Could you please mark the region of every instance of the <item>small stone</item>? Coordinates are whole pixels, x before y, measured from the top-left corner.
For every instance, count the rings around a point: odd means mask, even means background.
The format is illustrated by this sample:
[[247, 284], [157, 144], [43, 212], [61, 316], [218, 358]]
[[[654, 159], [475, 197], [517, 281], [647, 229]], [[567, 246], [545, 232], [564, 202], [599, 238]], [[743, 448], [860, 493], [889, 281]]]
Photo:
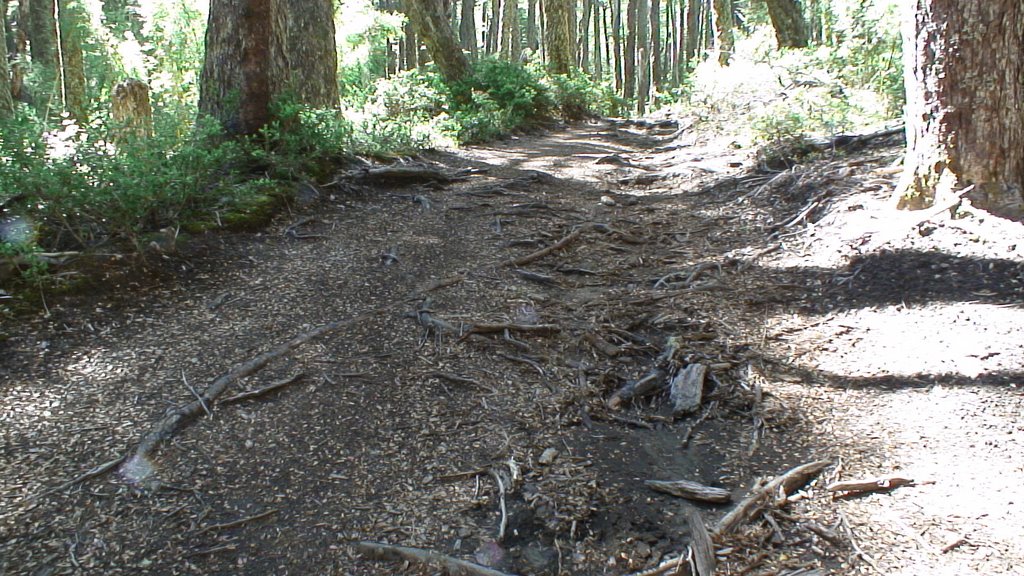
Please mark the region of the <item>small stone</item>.
[[615, 206], [616, 204], [615, 200], [609, 196], [605, 195], [606, 196], [601, 196], [600, 201], [600, 203], [606, 206]]
[[553, 463], [556, 459], [559, 453], [557, 449], [553, 448], [548, 448], [539, 456], [538, 462], [543, 465], [549, 465]]

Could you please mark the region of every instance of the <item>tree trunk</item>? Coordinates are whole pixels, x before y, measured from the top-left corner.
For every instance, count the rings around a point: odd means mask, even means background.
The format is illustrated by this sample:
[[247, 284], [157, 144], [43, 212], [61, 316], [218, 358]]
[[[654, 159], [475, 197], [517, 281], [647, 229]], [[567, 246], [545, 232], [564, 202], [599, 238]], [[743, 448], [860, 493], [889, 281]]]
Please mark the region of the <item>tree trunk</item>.
[[590, 38], [590, 25], [592, 10], [594, 4], [593, 0], [583, 0], [582, 5], [583, 15], [579, 25], [580, 37], [579, 47], [578, 51], [579, 55], [579, 66], [585, 72], [589, 73], [591, 69], [589, 40]]
[[540, 41], [538, 30], [538, 18], [537, 14], [538, 0], [527, 0], [528, 5], [527, 14], [527, 25], [526, 36], [527, 48], [533, 52], [538, 52]]
[[596, 81], [600, 82], [604, 74], [604, 66], [602, 48], [603, 39], [602, 30], [603, 14], [601, 5], [597, 2], [593, 2], [593, 8], [594, 12], [593, 19], [593, 60], [594, 62], [592, 78]]
[[714, 0], [713, 3], [715, 15], [715, 29], [717, 34], [718, 60], [721, 66], [728, 66], [735, 44], [734, 34], [733, 30], [734, 26], [734, 18], [732, 0]]
[[637, 0], [637, 36], [636, 40], [638, 51], [637, 67], [638, 71], [637, 102], [637, 112], [641, 115], [646, 114], [651, 85], [651, 72], [652, 60], [650, 36], [650, 18], [651, 6], [648, 0]]
[[39, 72], [39, 97], [36, 104], [41, 110], [48, 112], [61, 107], [62, 83], [60, 61], [58, 51], [58, 37], [55, 0], [32, 0], [29, 5], [28, 40], [32, 62]]
[[770, 18], [776, 33], [777, 42], [780, 48], [801, 48], [808, 46], [808, 27], [804, 15], [803, 8], [799, 0], [765, 0]]
[[663, 85], [662, 66], [661, 60], [662, 56], [661, 23], [661, 9], [660, 0], [650, 0], [650, 44], [651, 80], [655, 87], [659, 88]]
[[[469, 53], [474, 60], [478, 54], [476, 25], [475, 0], [461, 0], [461, 13], [459, 25], [459, 29], [460, 43], [463, 49]], [[534, 2], [537, 0], [530, 0]]]
[[626, 18], [626, 39], [623, 57], [623, 97], [628, 100], [632, 100], [636, 95], [637, 76], [636, 72], [637, 60], [637, 5], [640, 0], [628, 0]]
[[401, 65], [403, 70], [412, 70], [418, 67], [419, 59], [419, 41], [413, 21], [412, 10], [411, 4], [413, 0], [405, 0], [402, 5], [402, 11], [406, 16], [406, 20], [403, 30], [404, 34], [400, 48], [401, 54]]
[[522, 50], [518, 11], [518, 0], [504, 0], [502, 20], [501, 50], [501, 54], [507, 61], [516, 61], [520, 58]]
[[338, 106], [337, 61], [333, 0], [274, 0], [274, 21], [273, 68], [271, 72], [274, 97], [285, 95], [297, 103], [316, 108], [332, 108]]
[[612, 11], [613, 9], [611, 28], [614, 68], [615, 84], [616, 92], [620, 94], [624, 93], [623, 53], [622, 38], [622, 20], [621, 16], [622, 8], [622, 0], [613, 0]]
[[489, 14], [490, 18], [487, 23], [485, 49], [488, 54], [493, 54], [497, 52], [499, 48], [500, 22], [501, 7], [500, 0], [491, 0], [490, 5]]
[[545, 4], [545, 37], [550, 73], [566, 75], [575, 67], [576, 59], [576, 31], [575, 0], [547, 0]]
[[0, 120], [8, 119], [13, 115], [14, 107], [11, 86], [11, 76], [8, 64], [7, 49], [7, 40], [5, 20], [6, 20], [6, 10], [0, 16]]
[[701, 35], [700, 33], [701, 13], [702, 15], [701, 6], [709, 0], [688, 0], [688, 4], [685, 21], [685, 65], [689, 68], [690, 64], [695, 61], [699, 48]]
[[87, 109], [86, 80], [82, 44], [87, 18], [82, 6], [77, 0], [59, 0], [59, 20], [61, 59], [64, 84], [64, 99], [66, 111], [80, 124], [87, 123]]
[[122, 141], [150, 137], [153, 132], [153, 121], [149, 87], [142, 81], [135, 79], [128, 79], [116, 85], [112, 91], [111, 116], [114, 122], [118, 141]]
[[451, 85], [461, 82], [470, 75], [471, 69], [469, 61], [457, 42], [442, 2], [438, 0], [410, 0], [409, 4], [413, 23], [419, 36], [425, 45], [445, 82]]
[[967, 196], [977, 206], [1002, 216], [1020, 219], [1024, 214], [1024, 53], [1024, 7], [1019, 0], [913, 0], [904, 18], [904, 59], [907, 94], [907, 130], [908, 144], [899, 207], [913, 209], [954, 202], [969, 185], [974, 187]]

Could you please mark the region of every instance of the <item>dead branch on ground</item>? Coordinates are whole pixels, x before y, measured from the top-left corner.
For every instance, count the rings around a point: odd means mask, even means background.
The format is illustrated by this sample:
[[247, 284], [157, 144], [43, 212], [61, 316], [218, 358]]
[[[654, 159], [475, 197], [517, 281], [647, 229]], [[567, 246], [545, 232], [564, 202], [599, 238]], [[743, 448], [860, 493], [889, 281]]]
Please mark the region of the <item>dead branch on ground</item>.
[[207, 526], [200, 530], [197, 534], [202, 534], [207, 532], [232, 528], [279, 513], [277, 509], [270, 509], [263, 512], [233, 521], [217, 524]]
[[725, 489], [708, 486], [695, 482], [684, 480], [669, 481], [647, 480], [645, 484], [656, 491], [691, 500], [703, 502], [720, 503], [729, 502], [732, 498], [731, 492]]
[[835, 498], [852, 497], [874, 492], [885, 492], [906, 486], [914, 486], [916, 482], [912, 479], [895, 476], [866, 480], [852, 480], [835, 482], [826, 487], [827, 492], [832, 492]]
[[305, 373], [299, 373], [284, 379], [279, 380], [259, 389], [246, 391], [242, 392], [220, 400], [221, 405], [245, 400], [262, 396], [271, 392], [295, 383], [305, 377]]
[[717, 535], [727, 534], [734, 531], [775, 499], [777, 495], [786, 496], [797, 488], [805, 484], [833, 462], [830, 461], [817, 461], [798, 466], [776, 477], [761, 487], [755, 490], [719, 521], [713, 533]]
[[433, 551], [415, 548], [363, 541], [356, 544], [356, 549], [360, 554], [376, 560], [398, 561], [418, 564], [441, 571], [450, 576], [512, 576], [512, 575], [470, 562], [462, 560]]
[[593, 226], [592, 224], [585, 224], [575, 229], [569, 234], [553, 244], [547, 247], [526, 255], [507, 261], [505, 265], [519, 267], [530, 263], [545, 257], [555, 252], [563, 249], [577, 240], [586, 232], [590, 230]]
[[678, 371], [670, 383], [670, 399], [673, 404], [673, 416], [684, 416], [697, 410], [701, 405], [707, 366], [697, 363], [688, 366]]
[[607, 402], [608, 406], [613, 409], [617, 409], [626, 401], [654, 393], [664, 387], [680, 343], [678, 338], [670, 337], [664, 350], [657, 359], [654, 366], [646, 375], [635, 381], [630, 381], [616, 392]]

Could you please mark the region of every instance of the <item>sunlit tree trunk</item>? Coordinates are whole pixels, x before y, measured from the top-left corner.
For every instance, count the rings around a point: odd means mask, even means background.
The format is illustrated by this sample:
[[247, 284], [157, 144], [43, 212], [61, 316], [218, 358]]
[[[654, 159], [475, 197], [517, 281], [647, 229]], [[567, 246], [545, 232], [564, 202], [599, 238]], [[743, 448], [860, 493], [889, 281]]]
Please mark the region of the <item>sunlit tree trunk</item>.
[[273, 67], [272, 74], [274, 94], [288, 97], [301, 104], [316, 108], [332, 108], [338, 105], [337, 62], [333, 0], [274, 0], [274, 22]]
[[501, 54], [504, 59], [511, 61], [515, 61], [519, 59], [522, 51], [520, 30], [518, 12], [518, 0], [504, 0], [502, 20], [501, 21]]
[[593, 2], [593, 8], [594, 12], [593, 19], [593, 59], [594, 63], [592, 76], [595, 80], [600, 81], [604, 74], [604, 66], [602, 48], [603, 40], [602, 29], [603, 15], [601, 5], [597, 2]]
[[28, 40], [28, 24], [30, 20], [30, 0], [19, 0], [17, 11], [17, 24], [14, 28], [14, 58], [11, 64], [11, 91], [13, 98], [17, 101], [29, 101], [28, 95], [24, 89], [24, 83], [26, 72], [26, 63], [29, 57]]
[[[0, 119], [5, 119], [10, 118], [13, 113], [14, 109], [11, 86], [11, 76], [8, 64], [6, 28], [5, 20], [6, 10], [0, 15]], [[2, 7], [6, 9], [6, 2]]]
[[460, 5], [460, 12], [459, 33], [461, 46], [466, 51], [475, 59], [478, 53], [476, 23], [475, 4], [475, 0], [461, 0]]
[[790, 48], [799, 48], [808, 46], [808, 27], [800, 0], [765, 0], [770, 18], [776, 33], [777, 40], [779, 47]]
[[411, 16], [417, 32], [430, 54], [440, 73], [447, 83], [454, 84], [462, 81], [470, 75], [470, 63], [456, 39], [447, 16], [447, 12], [441, 0], [410, 0], [409, 4], [412, 10]]
[[914, 209], [955, 203], [959, 195], [966, 193], [974, 205], [1008, 217], [1020, 219], [1024, 213], [1024, 54], [1024, 5], [1018, 0], [913, 0], [904, 15], [904, 60], [907, 95], [906, 120], [908, 143], [899, 207]]
[[808, 31], [809, 41], [815, 44], [821, 44], [825, 41], [823, 10], [828, 9], [822, 5], [822, 0], [810, 0], [809, 8]]
[[734, 30], [734, 18], [732, 0], [714, 0], [713, 4], [715, 15], [715, 28], [717, 35], [718, 61], [723, 67], [728, 65], [735, 47]]
[[554, 74], [569, 74], [576, 64], [576, 33], [575, 0], [546, 0], [545, 5], [545, 41], [547, 52], [549, 70]]
[[488, 12], [489, 18], [487, 22], [485, 45], [485, 51], [489, 54], [494, 54], [498, 52], [499, 48], [500, 23], [501, 5], [500, 0], [491, 0]]
[[688, 0], [688, 5], [685, 20], [685, 64], [688, 68], [695, 60], [700, 49], [701, 33], [702, 6], [709, 0]]
[[111, 117], [114, 122], [118, 141], [123, 141], [149, 137], [153, 132], [153, 115], [148, 85], [137, 79], [128, 79], [113, 87], [111, 99]]
[[527, 19], [526, 42], [528, 50], [535, 52], [539, 49], [540, 42], [540, 38], [538, 30], [538, 0], [527, 0]]
[[403, 39], [400, 47], [401, 59], [401, 66], [403, 70], [413, 70], [418, 66], [419, 60], [419, 41], [413, 21], [412, 10], [411, 4], [412, 0], [404, 0], [402, 4], [402, 10], [407, 18], [403, 30]]
[[637, 87], [637, 112], [641, 115], [646, 114], [651, 85], [651, 72], [652, 60], [650, 36], [650, 14], [651, 8], [649, 0], [638, 0], [637, 5]]
[[614, 56], [614, 71], [616, 92], [620, 94], [624, 94], [624, 74], [623, 70], [624, 64], [622, 34], [622, 0], [612, 0], [612, 21], [611, 25], [612, 45]]
[[82, 125], [87, 121], [87, 109], [86, 80], [82, 43], [85, 30], [87, 15], [78, 0], [59, 0], [59, 26], [65, 109], [75, 119]]

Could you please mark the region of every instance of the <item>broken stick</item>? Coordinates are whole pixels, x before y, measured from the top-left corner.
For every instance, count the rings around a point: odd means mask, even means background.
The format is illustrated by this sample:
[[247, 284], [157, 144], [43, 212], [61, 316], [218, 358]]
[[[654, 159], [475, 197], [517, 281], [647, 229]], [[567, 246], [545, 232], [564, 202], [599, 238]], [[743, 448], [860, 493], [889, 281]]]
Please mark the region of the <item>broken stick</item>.
[[912, 479], [894, 476], [892, 477], [886, 477], [869, 480], [854, 480], [835, 482], [826, 487], [826, 491], [834, 493], [834, 497], [838, 498], [856, 496], [868, 493], [877, 492], [885, 492], [906, 486], [914, 486], [916, 482]]
[[715, 536], [732, 532], [760, 510], [773, 499], [776, 494], [780, 492], [784, 495], [788, 495], [797, 488], [805, 484], [833, 462], [830, 461], [817, 461], [798, 466], [776, 477], [749, 495], [731, 511], [719, 521], [714, 531]]
[[678, 371], [670, 383], [670, 399], [673, 404], [673, 416], [685, 416], [695, 411], [701, 406], [703, 389], [707, 368], [704, 364], [691, 364], [685, 368]]
[[686, 499], [704, 502], [723, 503], [731, 500], [732, 496], [731, 491], [721, 488], [713, 487], [690, 481], [685, 480], [667, 481], [649, 480], [644, 483], [654, 490]]
[[302, 373], [298, 373], [288, 378], [274, 382], [262, 388], [242, 392], [220, 400], [221, 405], [245, 400], [262, 396], [278, 389], [285, 387], [302, 379], [306, 375]]
[[364, 541], [356, 544], [356, 549], [359, 553], [372, 559], [410, 562], [439, 570], [450, 576], [512, 576], [512, 575], [480, 565], [428, 550]]
[[521, 257], [507, 261], [505, 265], [519, 267], [531, 263], [566, 247], [577, 240], [581, 235], [590, 230], [594, 226], [591, 224], [586, 224], [577, 228], [569, 234], [555, 243], [547, 247]]

